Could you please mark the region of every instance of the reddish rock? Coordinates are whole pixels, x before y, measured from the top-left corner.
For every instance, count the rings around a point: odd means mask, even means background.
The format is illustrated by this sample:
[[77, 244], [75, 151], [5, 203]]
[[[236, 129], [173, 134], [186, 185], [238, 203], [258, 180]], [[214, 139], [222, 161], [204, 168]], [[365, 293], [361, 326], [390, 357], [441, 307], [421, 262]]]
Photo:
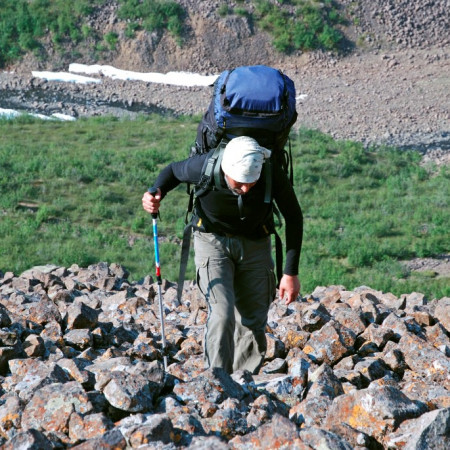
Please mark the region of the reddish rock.
[[59, 383], [50, 384], [36, 391], [29, 403], [25, 407], [22, 417], [22, 428], [25, 430], [35, 429], [41, 431], [67, 433], [69, 432], [69, 421], [72, 413], [76, 412], [82, 415], [90, 413], [93, 408], [82, 386], [77, 382], [68, 382], [63, 384]]
[[[284, 448], [295, 449], [363, 447], [378, 450], [386, 446], [421, 446], [423, 441], [437, 445], [447, 427], [446, 411], [435, 416], [426, 414], [427, 410], [444, 410], [450, 407], [449, 355], [449, 334], [445, 324], [449, 299], [434, 300], [428, 304], [422, 295], [414, 293], [397, 297], [363, 287], [348, 292], [343, 286], [319, 287], [311, 295], [289, 305], [276, 301], [270, 306], [267, 330], [268, 349], [264, 366], [258, 376], [242, 370], [230, 376], [219, 369], [205, 370], [202, 344], [208, 308], [193, 283], [185, 283], [181, 304], [176, 298], [174, 284], [163, 281], [164, 308], [170, 367], [164, 372], [161, 357], [161, 332], [158, 303], [154, 297], [156, 285], [149, 277], [137, 283], [127, 281], [125, 270], [119, 266], [100, 263], [85, 269], [79, 267], [34, 269], [22, 277], [0, 274], [0, 445], [33, 448], [168, 448]], [[52, 300], [62, 318], [54, 311]], [[30, 322], [31, 307], [35, 321]]]
[[68, 329], [92, 329], [96, 327], [98, 322], [99, 311], [96, 310], [81, 302], [79, 303], [74, 303], [68, 306], [67, 310], [67, 314], [66, 321]]
[[290, 449], [300, 449], [305, 447], [299, 440], [299, 430], [297, 426], [288, 419], [278, 414], [274, 414], [272, 420], [262, 425], [254, 431], [243, 436], [237, 436], [229, 442], [230, 447], [237, 450], [250, 449], [258, 449], [281, 448], [289, 446]]
[[305, 388], [304, 380], [300, 378], [282, 374], [263, 374], [254, 376], [254, 383], [257, 390], [261, 393], [268, 393], [278, 400], [285, 403], [286, 405], [293, 406], [301, 401]]
[[126, 440], [119, 429], [116, 428], [111, 430], [96, 438], [91, 439], [80, 444], [74, 446], [70, 448], [80, 450], [91, 450], [95, 449], [110, 450], [122, 450], [127, 448], [127, 444]]
[[417, 417], [428, 410], [425, 406], [412, 401], [399, 390], [390, 386], [381, 386], [372, 388], [364, 389], [340, 396], [334, 399], [332, 404], [328, 411], [324, 424], [325, 429], [331, 429], [338, 424], [342, 423], [346, 423], [355, 429], [374, 437], [377, 441], [381, 442], [386, 434], [391, 432], [395, 429], [405, 420]]
[[328, 397], [324, 396], [311, 396], [290, 408], [289, 417], [292, 421], [301, 426], [316, 426], [321, 427], [323, 422], [326, 417], [328, 411], [332, 404], [332, 400]]
[[154, 443], [159, 442], [167, 444], [173, 441], [175, 437], [175, 435], [172, 423], [166, 414], [154, 414], [146, 418], [145, 422], [138, 426], [129, 433], [128, 439], [132, 448], [137, 448]]
[[0, 375], [7, 375], [9, 361], [13, 360], [22, 356], [22, 354], [20, 350], [20, 346], [7, 346], [3, 347], [0, 347]]
[[247, 431], [247, 423], [245, 416], [246, 410], [242, 411], [237, 407], [227, 407], [222, 405], [221, 409], [219, 409], [210, 417], [201, 420], [202, 425], [211, 433], [220, 436], [225, 439], [231, 439], [238, 434], [245, 434]]
[[408, 396], [411, 400], [415, 400], [426, 404], [430, 410], [436, 409], [449, 408], [450, 406], [450, 390], [445, 387], [439, 382], [432, 381], [427, 377], [422, 377], [418, 374], [410, 371], [406, 371], [402, 380], [399, 384], [403, 393]]
[[364, 377], [368, 384], [372, 381], [384, 377], [389, 371], [389, 369], [382, 359], [375, 357], [368, 357], [364, 358], [355, 365], [354, 371], [358, 372]]
[[247, 425], [250, 427], [257, 428], [262, 424], [270, 420], [276, 412], [277, 413], [287, 417], [288, 411], [287, 407], [284, 403], [277, 401], [266, 394], [262, 394], [255, 399], [251, 406], [251, 410], [247, 416]]
[[60, 367], [74, 380], [82, 384], [84, 388], [88, 389], [94, 386], [95, 378], [93, 373], [85, 370], [87, 363], [82, 361], [81, 359], [73, 358], [71, 359], [67, 358], [63, 358], [58, 360], [56, 364]]
[[309, 358], [304, 352], [298, 349], [291, 349], [287, 356], [288, 369], [287, 373], [293, 377], [300, 379], [302, 383], [306, 386], [308, 375], [309, 370], [316, 366]]
[[391, 313], [383, 320], [382, 324], [384, 328], [391, 329], [394, 333], [393, 339], [397, 341], [404, 335], [409, 332], [415, 334], [422, 334], [422, 330], [418, 323], [410, 316], [399, 317], [396, 313]]
[[66, 345], [70, 346], [79, 350], [84, 350], [92, 346], [94, 342], [94, 339], [90, 329], [73, 329], [64, 334], [63, 338]]
[[303, 350], [314, 362], [332, 364], [336, 362], [352, 350], [356, 337], [356, 335], [349, 329], [342, 326], [336, 321], [329, 322], [320, 329], [312, 333], [310, 338], [305, 346]]
[[348, 304], [344, 303], [335, 306], [339, 306], [332, 311], [332, 316], [334, 320], [338, 322], [343, 326], [352, 330], [355, 334], [359, 335], [361, 333], [366, 329], [366, 325], [364, 320], [362, 311], [359, 307], [354, 309], [352, 309]]
[[185, 448], [192, 450], [212, 450], [210, 449], [219, 450], [227, 450], [231, 448], [225, 441], [217, 437], [213, 436], [195, 436], [192, 440], [189, 446]]
[[353, 450], [353, 447], [343, 438], [332, 432], [320, 429], [316, 427], [306, 427], [301, 430], [300, 434], [300, 438], [302, 442], [313, 449], [346, 450]]
[[406, 302], [404, 295], [399, 298], [393, 294], [391, 293], [383, 293], [382, 295], [378, 296], [379, 299], [382, 304], [386, 307], [391, 310], [404, 310]]
[[416, 307], [409, 313], [419, 325], [424, 326], [431, 326], [435, 324], [435, 321], [430, 310], [430, 306], [427, 306], [423, 307]]
[[300, 316], [300, 324], [301, 328], [305, 331], [310, 332], [321, 329], [331, 318], [329, 313], [327, 309], [320, 303], [314, 303], [312, 304], [306, 304], [302, 309]]
[[261, 373], [271, 374], [272, 373], [286, 373], [288, 365], [287, 364], [286, 360], [282, 358], [277, 358], [271, 361], [270, 361], [264, 365], [261, 369]]
[[7, 310], [1, 303], [0, 305], [0, 328], [8, 327], [12, 322]]
[[271, 360], [277, 358], [285, 358], [287, 352], [286, 351], [285, 345], [282, 340], [275, 336], [271, 333], [266, 333], [267, 348], [265, 356], [266, 360]]
[[448, 375], [450, 372], [450, 359], [437, 349], [430, 343], [409, 332], [404, 334], [399, 342], [399, 348], [403, 353], [406, 363], [410, 368], [424, 376], [428, 376], [435, 380], [441, 380], [444, 384], [449, 385], [450, 381]]
[[54, 321], [58, 322], [58, 323], [62, 321], [62, 317], [58, 308], [53, 301], [50, 300], [46, 294], [45, 294], [40, 301], [35, 304], [29, 308], [28, 319], [40, 325], [44, 325], [47, 323]]
[[39, 336], [33, 334], [33, 335], [28, 336], [25, 340], [23, 344], [23, 348], [28, 357], [36, 357], [43, 356], [45, 352], [45, 347], [44, 340]]
[[379, 350], [382, 350], [388, 341], [392, 340], [394, 336], [394, 332], [389, 328], [383, 327], [372, 322], [358, 337], [358, 341], [366, 342], [370, 342], [375, 344]]
[[439, 322], [433, 326], [426, 327], [425, 331], [428, 341], [435, 347], [442, 352], [445, 356], [450, 357], [450, 339], [447, 334], [446, 329]]
[[286, 331], [282, 334], [281, 338], [285, 346], [285, 348], [288, 352], [290, 349], [297, 348], [302, 349], [306, 343], [310, 336], [310, 333], [300, 329], [300, 327], [296, 325], [292, 325], [290, 326], [286, 326]]
[[149, 381], [145, 376], [138, 374], [132, 375], [122, 371], [116, 371], [111, 373], [111, 377], [104, 387], [103, 392], [106, 398], [111, 405], [121, 410], [129, 412], [147, 412], [153, 410], [153, 402], [159, 393], [160, 389], [159, 385]]
[[24, 406], [22, 401], [16, 396], [12, 396], [7, 398], [6, 398], [0, 409], [0, 436], [9, 439], [16, 436], [17, 430], [21, 428], [21, 424], [22, 412]]
[[71, 414], [69, 421], [69, 436], [72, 442], [74, 443], [98, 437], [102, 435], [114, 427], [114, 423], [102, 413], [96, 413], [83, 416], [75, 412]]
[[244, 392], [240, 385], [233, 380], [223, 369], [214, 368], [205, 371], [191, 381], [178, 384], [174, 387], [174, 394], [183, 401], [189, 401], [200, 404], [207, 402], [216, 403], [220, 403], [224, 400], [229, 397], [240, 399], [244, 397]]
[[310, 386], [308, 391], [307, 398], [310, 397], [324, 396], [330, 398], [331, 400], [344, 393], [342, 387], [341, 383], [334, 373], [332, 368], [326, 364], [324, 364], [311, 374], [309, 378]]
[[175, 355], [174, 359], [181, 361], [187, 360], [189, 358], [193, 355], [203, 355], [203, 348], [201, 344], [198, 340], [196, 336], [190, 336], [181, 343], [180, 347], [180, 351]]
[[38, 359], [27, 359], [23, 360], [13, 360], [8, 363], [12, 374], [10, 381], [15, 383], [15, 391], [18, 392], [19, 397], [25, 401], [29, 401], [35, 392], [47, 385], [52, 385], [55, 383], [66, 383], [71, 379], [55, 362], [45, 362]]
[[381, 355], [381, 358], [386, 365], [393, 371], [398, 374], [402, 375], [406, 367], [404, 356], [402, 352], [399, 348], [397, 344], [391, 341], [389, 341], [386, 345]]
[[388, 435], [384, 440], [385, 445], [389, 448], [424, 449], [447, 450], [450, 446], [450, 407], [429, 412], [424, 414], [418, 418], [404, 421], [395, 432]]
[[437, 302], [436, 306], [434, 310], [434, 316], [441, 324], [450, 334], [450, 297], [445, 297], [435, 301]]
[[49, 449], [53, 447], [51, 441], [41, 432], [32, 428], [31, 430], [20, 432], [17, 434], [10, 440], [2, 446], [2, 450], [34, 449]]

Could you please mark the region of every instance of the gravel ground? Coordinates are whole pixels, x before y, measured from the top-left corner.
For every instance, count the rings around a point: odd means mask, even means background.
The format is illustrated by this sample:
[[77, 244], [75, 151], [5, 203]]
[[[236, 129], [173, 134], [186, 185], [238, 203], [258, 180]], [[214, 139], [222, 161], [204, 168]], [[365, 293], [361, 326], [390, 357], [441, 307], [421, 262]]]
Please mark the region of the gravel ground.
[[[366, 144], [383, 143], [419, 149], [439, 164], [448, 163], [450, 151], [450, 52], [448, 47], [440, 48], [399, 50], [387, 53], [378, 51], [354, 55], [338, 59], [317, 55], [305, 57], [301, 64], [280, 67], [295, 81], [298, 96], [297, 105], [299, 116], [296, 126], [318, 129], [338, 139], [350, 139], [360, 141]], [[132, 81], [119, 81], [103, 78], [101, 84], [81, 85], [57, 82], [47, 82], [32, 77], [30, 73], [0, 73], [0, 106], [27, 110], [46, 114], [60, 112], [77, 117], [106, 114], [123, 115], [154, 111], [181, 114], [201, 114], [208, 105], [212, 90], [208, 87], [187, 88]]]
[[355, 55], [338, 61], [330, 60], [308, 65], [297, 72], [296, 79], [298, 92], [308, 95], [298, 106], [300, 125], [319, 129], [339, 139], [353, 139], [368, 144], [381, 142], [400, 146], [412, 146], [422, 150], [443, 148], [441, 162], [448, 161], [448, 146], [450, 139], [450, 68], [449, 49], [436, 49], [399, 51], [390, 53], [376, 52], [362, 55]]

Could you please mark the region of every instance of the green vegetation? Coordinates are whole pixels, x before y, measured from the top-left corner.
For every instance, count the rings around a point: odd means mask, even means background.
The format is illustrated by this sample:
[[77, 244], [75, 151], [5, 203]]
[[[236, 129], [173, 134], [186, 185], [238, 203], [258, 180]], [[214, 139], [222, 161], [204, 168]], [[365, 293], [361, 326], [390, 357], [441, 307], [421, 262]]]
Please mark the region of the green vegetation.
[[315, 0], [299, 0], [274, 2], [269, 0], [254, 0], [255, 10], [253, 16], [247, 8], [239, 7], [234, 9], [224, 2], [218, 8], [219, 15], [224, 16], [233, 13], [237, 15], [252, 17], [259, 28], [270, 33], [273, 37], [273, 45], [280, 52], [286, 53], [296, 50], [308, 51], [320, 48], [327, 50], [338, 50], [344, 37], [338, 26], [345, 23], [334, 1], [330, 0], [319, 1]]
[[111, 50], [114, 50], [115, 49], [118, 42], [119, 37], [117, 33], [111, 32], [109, 32], [105, 34], [104, 39], [107, 44]]
[[336, 26], [344, 22], [333, 0], [318, 1], [314, 0], [295, 0], [291, 2], [295, 7], [295, 16], [290, 15], [287, 9], [282, 8], [267, 0], [256, 0], [256, 18], [258, 26], [272, 34], [274, 47], [281, 52], [288, 52], [294, 50], [301, 50], [306, 51], [321, 48], [328, 50], [337, 50], [343, 38], [343, 35]]
[[83, 20], [92, 10], [94, 4], [101, 4], [105, 0], [74, 0], [70, 2], [63, 0], [3, 0], [0, 5], [0, 67], [16, 59], [25, 52], [32, 51], [39, 55], [42, 51], [41, 39], [49, 33], [53, 42], [57, 47], [67, 42], [79, 43], [85, 36], [87, 31], [86, 26], [82, 27]]
[[[104, 36], [96, 36], [87, 24], [87, 17], [93, 12], [95, 7], [101, 7], [107, 0], [1, 0], [0, 5], [0, 67], [15, 61], [26, 52], [33, 52], [38, 56], [45, 58], [44, 39], [48, 34], [54, 45], [62, 52], [65, 45], [69, 44], [73, 46], [80, 44], [89, 45], [93, 51], [101, 51], [114, 50], [118, 41], [118, 35], [114, 32], [109, 32]], [[127, 21], [126, 37], [132, 38], [137, 29], [143, 28], [149, 31], [156, 31], [167, 29], [180, 43], [184, 16], [184, 11], [179, 4], [171, 0], [120, 0], [119, 18]]]
[[171, 0], [119, 0], [120, 6], [118, 14], [119, 18], [130, 21], [128, 31], [132, 26], [135, 30], [141, 27], [149, 32], [158, 31], [166, 29], [176, 38], [180, 45], [185, 13], [183, 8], [176, 2]]
[[218, 14], [222, 17], [224, 17], [233, 12], [232, 7], [231, 9], [227, 3], [221, 3], [221, 4], [218, 9]]
[[[115, 262], [125, 265], [134, 281], [155, 271], [150, 217], [141, 209], [141, 197], [161, 168], [171, 161], [185, 158], [194, 138], [199, 118], [166, 118], [150, 116], [134, 120], [98, 118], [73, 122], [40, 121], [29, 117], [0, 121], [0, 270], [18, 273], [38, 264], [54, 263], [68, 267], [74, 263], [84, 266], [102, 261]], [[448, 252], [450, 215], [449, 168], [424, 168], [419, 165], [419, 154], [391, 149], [365, 150], [359, 143], [335, 141], [328, 136], [314, 131], [302, 130], [291, 138], [294, 157], [295, 188], [305, 215], [305, 233], [301, 264], [302, 293], [310, 292], [318, 285], [342, 284], [349, 289], [362, 285], [397, 294], [418, 291], [427, 294], [430, 298], [450, 295], [448, 279], [433, 277], [432, 273], [410, 274], [398, 261], [410, 258], [432, 256]], [[164, 202], [159, 223], [161, 257], [163, 277], [175, 281], [178, 273], [179, 243], [183, 228], [187, 202], [185, 186], [178, 186]], [[189, 259], [188, 278], [194, 279], [193, 258]]]
[[297, 138], [295, 159], [300, 163], [294, 168], [298, 195], [305, 210], [305, 243], [301, 265], [309, 287], [320, 284], [343, 284], [348, 287], [363, 284], [399, 294], [416, 290], [437, 296], [449, 295], [448, 279], [428, 279], [408, 273], [399, 261], [417, 257], [426, 257], [448, 252], [450, 243], [448, 228], [450, 216], [449, 200], [450, 189], [448, 168], [442, 168], [438, 173], [420, 166], [420, 156], [417, 152], [396, 150], [391, 148], [367, 151], [355, 142], [337, 142], [325, 135], [310, 131], [302, 131]]

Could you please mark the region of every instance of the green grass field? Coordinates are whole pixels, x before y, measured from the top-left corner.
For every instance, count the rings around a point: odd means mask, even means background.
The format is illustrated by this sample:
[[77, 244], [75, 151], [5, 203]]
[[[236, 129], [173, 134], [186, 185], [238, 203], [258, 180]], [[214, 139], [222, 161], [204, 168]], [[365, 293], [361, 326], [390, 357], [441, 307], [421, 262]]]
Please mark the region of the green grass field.
[[[109, 118], [82, 119], [75, 122], [42, 121], [27, 117], [0, 121], [0, 270], [19, 273], [35, 265], [51, 263], [68, 267], [75, 263], [83, 267], [102, 261], [119, 263], [128, 268], [132, 281], [154, 272], [154, 259], [150, 217], [141, 209], [141, 196], [167, 162], [185, 158], [194, 139], [199, 117], [165, 118], [156, 115], [133, 120]], [[340, 284], [350, 289], [363, 285], [398, 295], [415, 291], [424, 293], [431, 299], [450, 295], [449, 279], [436, 277], [433, 273], [409, 273], [399, 262], [415, 257], [435, 256], [449, 251], [449, 168], [420, 167], [420, 154], [392, 149], [365, 150], [359, 143], [337, 141], [317, 131], [301, 130], [291, 137], [294, 158], [295, 188], [305, 216], [305, 232], [301, 263], [302, 293], [309, 293], [318, 285]], [[183, 228], [188, 196], [182, 185], [165, 198], [158, 227], [161, 238], [160, 253], [163, 277], [176, 282], [180, 249], [179, 242]], [[193, 279], [193, 258], [190, 258], [187, 279]]]

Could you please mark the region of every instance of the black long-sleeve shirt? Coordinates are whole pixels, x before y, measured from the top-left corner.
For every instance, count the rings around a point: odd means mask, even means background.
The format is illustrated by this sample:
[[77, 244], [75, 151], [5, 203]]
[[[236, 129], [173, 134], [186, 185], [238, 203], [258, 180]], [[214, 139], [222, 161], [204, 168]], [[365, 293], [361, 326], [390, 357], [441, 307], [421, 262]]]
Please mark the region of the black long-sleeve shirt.
[[[271, 211], [271, 205], [264, 202], [266, 183], [263, 169], [260, 179], [246, 194], [241, 196], [243, 207], [239, 209], [237, 196], [224, 186], [224, 189], [214, 190], [209, 190], [197, 199], [199, 204], [198, 213], [207, 222], [212, 225], [215, 232], [236, 235], [240, 235], [250, 238], [255, 237]], [[291, 184], [285, 173], [278, 164], [273, 164], [272, 175], [272, 197], [285, 221], [286, 259], [284, 273], [290, 275], [297, 275], [302, 242], [303, 228], [303, 218], [301, 208]], [[204, 154], [191, 157], [179, 162], [171, 163], [161, 171], [155, 182], [153, 187], [160, 189], [163, 197], [182, 182], [190, 183], [195, 185], [199, 183], [205, 161], [211, 154]]]

